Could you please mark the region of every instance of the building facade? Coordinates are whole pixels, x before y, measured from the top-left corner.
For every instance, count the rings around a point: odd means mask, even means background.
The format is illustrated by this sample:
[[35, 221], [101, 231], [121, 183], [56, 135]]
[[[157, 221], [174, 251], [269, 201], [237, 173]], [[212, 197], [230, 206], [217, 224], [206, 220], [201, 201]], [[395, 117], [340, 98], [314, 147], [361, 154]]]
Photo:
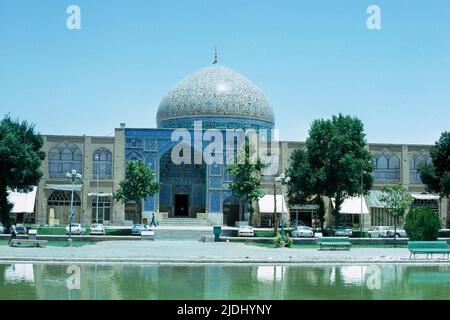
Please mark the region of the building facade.
[[[75, 221], [85, 225], [96, 221], [108, 225], [129, 225], [133, 223], [146, 222], [155, 212], [159, 221], [174, 218], [191, 218], [218, 224], [232, 225], [248, 219], [243, 213], [239, 198], [230, 191], [229, 184], [233, 179], [227, 169], [227, 157], [237, 149], [234, 138], [227, 139], [228, 130], [252, 130], [266, 133], [262, 136], [265, 141], [272, 139], [275, 122], [272, 107], [260, 89], [240, 74], [225, 67], [214, 64], [186, 77], [168, 91], [161, 101], [157, 114], [157, 128], [129, 128], [122, 124], [112, 137], [45, 135], [43, 150], [47, 155], [42, 167], [43, 177], [38, 185], [35, 210], [35, 223], [42, 225], [63, 225], [67, 223], [71, 196], [74, 188]], [[347, 214], [343, 220], [346, 225], [358, 226], [363, 216], [363, 226], [391, 224], [386, 210], [376, 206], [376, 191], [386, 184], [403, 183], [414, 196], [416, 206], [425, 203], [433, 205], [439, 213], [443, 227], [448, 224], [448, 201], [426, 193], [417, 170], [420, 163], [430, 163], [429, 145], [369, 144], [367, 147], [373, 155], [375, 170], [373, 174], [375, 179], [374, 191], [363, 199], [371, 211], [367, 215]], [[142, 159], [154, 172], [161, 185], [160, 191], [137, 204], [115, 202], [112, 195], [125, 175], [126, 162]], [[289, 164], [289, 157], [294, 149], [305, 145], [302, 141], [271, 142], [269, 157], [276, 157], [279, 163], [276, 169], [263, 177], [263, 190], [269, 195], [274, 193], [273, 183], [274, 177], [285, 171]], [[211, 128], [224, 137], [225, 148], [213, 154], [223, 162], [209, 163], [195, 161], [195, 154], [203, 154], [216, 138], [211, 137]], [[313, 224], [315, 206], [307, 206], [287, 208], [286, 222], [293, 225], [300, 222], [309, 225]], [[192, 147], [191, 163], [176, 164], [173, 160], [174, 149], [182, 141], [190, 143]], [[73, 169], [83, 176], [80, 184], [72, 187], [65, 175]], [[270, 213], [260, 212], [256, 223], [265, 226], [270, 225]], [[327, 221], [331, 223], [331, 214]]]

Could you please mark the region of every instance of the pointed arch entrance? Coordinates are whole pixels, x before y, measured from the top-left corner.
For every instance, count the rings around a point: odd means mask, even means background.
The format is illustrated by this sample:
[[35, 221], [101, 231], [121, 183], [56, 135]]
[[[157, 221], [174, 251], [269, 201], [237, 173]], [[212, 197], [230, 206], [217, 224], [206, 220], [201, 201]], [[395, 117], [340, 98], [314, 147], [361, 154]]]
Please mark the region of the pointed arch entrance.
[[168, 212], [169, 218], [195, 218], [197, 214], [205, 212], [206, 208], [206, 166], [204, 163], [200, 164], [176, 164], [172, 161], [170, 148], [161, 158], [159, 164], [159, 179], [161, 183], [161, 187], [159, 197], [159, 212]]

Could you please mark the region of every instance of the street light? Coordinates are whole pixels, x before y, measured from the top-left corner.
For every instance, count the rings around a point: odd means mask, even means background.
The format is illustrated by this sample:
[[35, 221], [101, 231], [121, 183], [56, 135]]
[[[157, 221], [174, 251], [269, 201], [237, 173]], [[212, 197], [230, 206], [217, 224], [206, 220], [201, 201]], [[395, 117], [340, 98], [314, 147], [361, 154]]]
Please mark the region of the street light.
[[281, 216], [281, 240], [284, 244], [284, 203], [283, 199], [284, 193], [283, 186], [289, 183], [290, 181], [290, 177], [286, 177], [284, 173], [279, 176], [275, 177], [275, 182], [280, 182], [281, 184], [281, 194], [282, 196], [281, 201], [282, 205]]
[[[98, 223], [99, 198], [99, 164], [97, 163], [96, 162], [95, 169], [97, 172], [97, 176], [96, 187], [97, 191], [96, 200], [96, 223]], [[94, 157], [95, 161], [98, 162], [99, 160], [99, 155], [97, 152]]]
[[70, 220], [69, 225], [69, 232], [68, 245], [72, 247], [72, 222], [74, 214], [73, 202], [74, 196], [75, 182], [81, 181], [82, 177], [81, 174], [77, 173], [75, 169], [73, 169], [70, 173], [66, 173], [66, 177], [70, 180], [72, 185], [71, 198], [70, 208], [69, 217]]
[[[364, 173], [368, 173], [363, 169], [361, 171], [361, 200], [360, 217], [360, 237], [363, 238], [363, 201], [364, 197], [363, 184], [363, 177]], [[368, 161], [369, 165], [372, 165], [372, 161], [370, 160]]]

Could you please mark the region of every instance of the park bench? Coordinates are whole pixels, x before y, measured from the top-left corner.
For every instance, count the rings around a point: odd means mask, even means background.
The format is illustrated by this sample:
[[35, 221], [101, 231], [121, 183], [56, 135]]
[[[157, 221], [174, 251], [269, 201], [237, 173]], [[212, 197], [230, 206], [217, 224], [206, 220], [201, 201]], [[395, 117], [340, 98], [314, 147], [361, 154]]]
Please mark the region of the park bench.
[[26, 246], [40, 247], [44, 247], [46, 246], [48, 242], [47, 240], [27, 239], [16, 238], [11, 240], [10, 245], [11, 247]]
[[408, 241], [408, 248], [410, 252], [410, 260], [413, 254], [415, 260], [416, 254], [426, 254], [428, 260], [428, 256], [431, 255], [431, 259], [433, 254], [443, 254], [444, 259], [446, 254], [448, 259], [450, 256], [450, 250], [446, 241]]
[[153, 230], [150, 230], [146, 231], [141, 231], [141, 240], [154, 240], [154, 232]]
[[324, 249], [329, 248], [332, 250], [336, 250], [337, 248], [341, 248], [345, 249], [350, 250], [351, 244], [348, 237], [319, 237], [321, 238], [317, 238], [317, 242], [319, 245], [319, 250], [323, 250]]

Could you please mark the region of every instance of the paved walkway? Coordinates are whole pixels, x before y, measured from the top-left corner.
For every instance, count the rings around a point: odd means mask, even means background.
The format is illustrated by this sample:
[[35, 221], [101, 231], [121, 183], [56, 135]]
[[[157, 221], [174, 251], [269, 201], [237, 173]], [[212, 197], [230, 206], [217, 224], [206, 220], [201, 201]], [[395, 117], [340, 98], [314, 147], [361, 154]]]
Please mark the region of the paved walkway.
[[[55, 247], [49, 246], [45, 248], [15, 248], [4, 245], [0, 246], [0, 262], [15, 261], [69, 262], [116, 263], [356, 263], [410, 263], [415, 261], [409, 259], [409, 250], [402, 248], [353, 248], [349, 251], [322, 251], [312, 248], [305, 249], [277, 248], [271, 248], [248, 245], [242, 243], [183, 241], [108, 241], [80, 247]], [[441, 256], [437, 255], [433, 258], [433, 262], [450, 264], [450, 259], [443, 260]], [[420, 258], [415, 262], [431, 261]]]

